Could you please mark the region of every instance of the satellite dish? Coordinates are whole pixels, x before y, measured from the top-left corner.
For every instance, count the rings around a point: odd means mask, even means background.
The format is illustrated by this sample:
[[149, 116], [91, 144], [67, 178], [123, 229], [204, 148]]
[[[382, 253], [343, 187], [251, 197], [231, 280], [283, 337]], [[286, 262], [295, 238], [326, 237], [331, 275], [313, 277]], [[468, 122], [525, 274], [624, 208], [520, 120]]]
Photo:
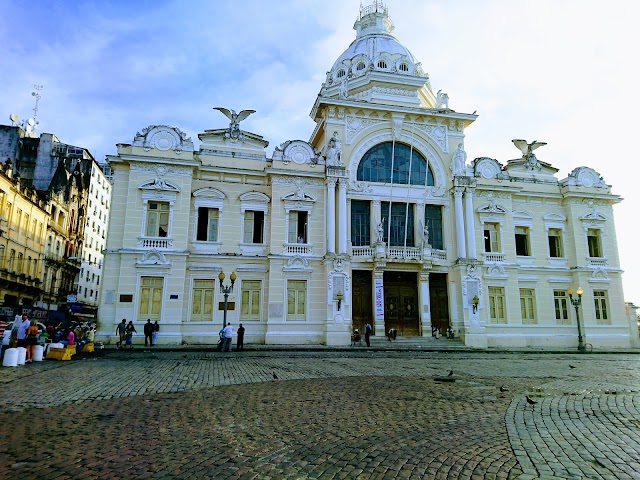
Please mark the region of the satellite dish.
[[35, 125], [35, 120], [33, 118], [29, 118], [27, 121], [27, 124], [32, 127]]
[[19, 119], [17, 114], [14, 113], [10, 115], [10, 119], [12, 122], [17, 124]]

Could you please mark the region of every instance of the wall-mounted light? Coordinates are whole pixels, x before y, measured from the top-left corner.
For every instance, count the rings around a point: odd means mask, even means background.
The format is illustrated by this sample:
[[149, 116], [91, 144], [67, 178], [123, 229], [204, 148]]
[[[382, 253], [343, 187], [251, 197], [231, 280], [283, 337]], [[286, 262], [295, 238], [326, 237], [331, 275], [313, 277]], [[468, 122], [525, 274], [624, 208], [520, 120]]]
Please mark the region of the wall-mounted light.
[[478, 306], [479, 302], [479, 297], [476, 295], [475, 295], [472, 300], [472, 309], [473, 313], [476, 313], [477, 311]]
[[341, 290], [336, 294], [336, 298], [338, 302], [337, 306], [337, 310], [340, 311], [341, 307], [341, 303], [344, 297], [344, 296]]

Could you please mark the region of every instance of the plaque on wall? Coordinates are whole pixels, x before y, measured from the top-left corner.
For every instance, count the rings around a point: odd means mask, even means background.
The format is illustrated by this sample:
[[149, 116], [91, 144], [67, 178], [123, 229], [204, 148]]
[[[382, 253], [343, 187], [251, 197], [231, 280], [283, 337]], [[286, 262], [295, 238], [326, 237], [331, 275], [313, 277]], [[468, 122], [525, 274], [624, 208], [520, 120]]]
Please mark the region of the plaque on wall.
[[[235, 310], [235, 302], [228, 302], [227, 305], [227, 311]], [[219, 310], [224, 310], [224, 302], [219, 302]]]
[[133, 301], [133, 295], [131, 294], [121, 294], [119, 298], [119, 301], [122, 303], [132, 303]]

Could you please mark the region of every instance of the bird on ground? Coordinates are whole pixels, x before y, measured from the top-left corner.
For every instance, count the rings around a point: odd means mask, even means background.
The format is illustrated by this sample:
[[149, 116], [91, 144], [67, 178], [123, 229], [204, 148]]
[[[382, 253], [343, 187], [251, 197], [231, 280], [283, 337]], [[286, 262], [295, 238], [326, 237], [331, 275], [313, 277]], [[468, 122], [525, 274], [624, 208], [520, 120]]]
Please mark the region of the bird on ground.
[[454, 373], [453, 370], [450, 370], [448, 374], [449, 378], [451, 375], [452, 377]]
[[570, 369], [575, 369], [576, 367], [570, 364], [569, 365]]
[[525, 395], [527, 404], [531, 405], [533, 409], [533, 407], [537, 402], [529, 397]]
[[499, 390], [501, 391], [499, 392], [506, 392], [509, 390], [503, 386], [500, 386]]
[[274, 371], [272, 375], [274, 380], [278, 380], [279, 379], [275, 372]]

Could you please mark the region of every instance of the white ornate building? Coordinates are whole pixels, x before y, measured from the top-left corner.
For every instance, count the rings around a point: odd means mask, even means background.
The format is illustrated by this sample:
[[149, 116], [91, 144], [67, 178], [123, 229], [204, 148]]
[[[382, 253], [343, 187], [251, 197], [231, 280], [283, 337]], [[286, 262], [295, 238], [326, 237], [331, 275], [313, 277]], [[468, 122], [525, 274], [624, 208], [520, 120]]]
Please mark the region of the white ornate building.
[[276, 148], [271, 159], [264, 154], [268, 143], [259, 135], [239, 130], [238, 122], [252, 112], [228, 112], [230, 126], [201, 133], [199, 150], [177, 127], [151, 126], [136, 134], [132, 144], [118, 144], [118, 154], [108, 159], [114, 170], [114, 186], [100, 314], [104, 335], [111, 335], [121, 318], [143, 323], [148, 318], [161, 322], [160, 342], [215, 343], [225, 313], [218, 275], [236, 273], [237, 279], [228, 299], [228, 321], [246, 326], [248, 343], [348, 345], [352, 331], [370, 320], [378, 337], [393, 327], [403, 336], [431, 336], [432, 328], [453, 329], [466, 344], [477, 347], [578, 346], [576, 316], [566, 291], [583, 287], [581, 318], [586, 341], [595, 348], [636, 347], [638, 336], [635, 320], [625, 313], [612, 207], [619, 199], [596, 171], [582, 166], [560, 181], [553, 166], [538, 159], [532, 151], [541, 145], [515, 140], [523, 155], [502, 163], [487, 156], [468, 162], [464, 148], [465, 129], [478, 117], [449, 109], [447, 93], [434, 93], [420, 63], [391, 34], [393, 26], [385, 8], [379, 4], [362, 8], [355, 24], [356, 38], [327, 74], [310, 114], [317, 124], [308, 141], [286, 141]]

